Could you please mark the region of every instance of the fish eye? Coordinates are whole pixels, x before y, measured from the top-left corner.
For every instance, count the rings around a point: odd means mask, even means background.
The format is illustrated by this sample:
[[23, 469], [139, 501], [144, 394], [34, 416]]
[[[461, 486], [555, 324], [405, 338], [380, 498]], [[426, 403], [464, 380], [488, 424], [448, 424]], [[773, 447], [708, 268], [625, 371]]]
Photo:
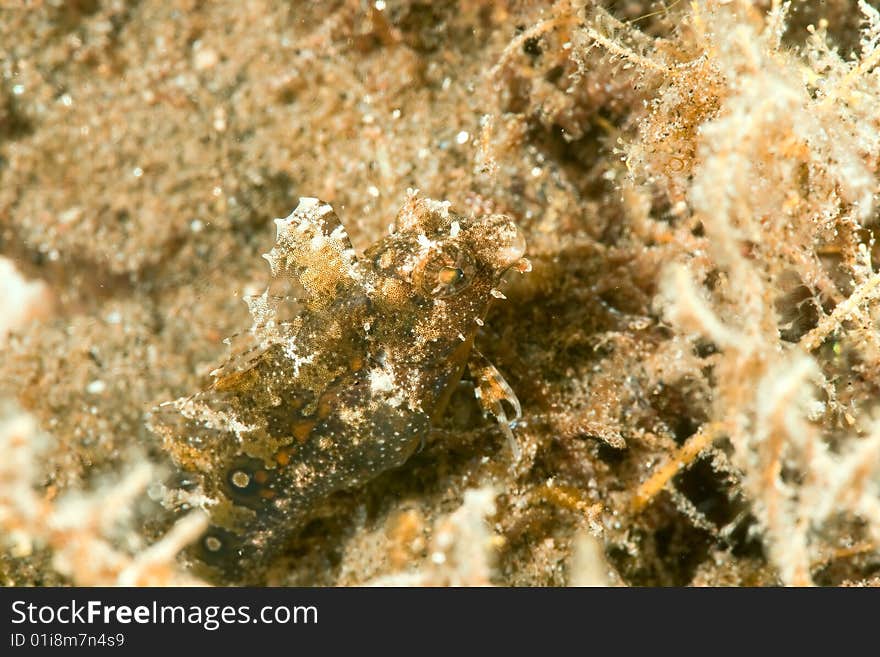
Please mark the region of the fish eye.
[[458, 284], [464, 277], [464, 273], [462, 269], [458, 267], [443, 266], [437, 274], [437, 280], [438, 284], [448, 286]]
[[441, 250], [433, 253], [426, 257], [417, 270], [417, 282], [422, 291], [435, 298], [447, 298], [457, 295], [469, 286], [472, 281], [476, 269], [473, 259], [463, 250], [454, 246], [447, 246]]

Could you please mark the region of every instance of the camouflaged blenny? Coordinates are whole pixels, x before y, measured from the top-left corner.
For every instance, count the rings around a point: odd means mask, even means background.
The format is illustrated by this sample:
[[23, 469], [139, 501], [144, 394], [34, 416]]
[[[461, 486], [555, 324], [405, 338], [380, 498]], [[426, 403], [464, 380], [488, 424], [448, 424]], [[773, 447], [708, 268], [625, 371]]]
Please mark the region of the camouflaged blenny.
[[378, 474], [405, 462], [424, 439], [432, 422], [441, 415], [470, 358], [471, 371], [488, 375], [477, 385], [485, 408], [497, 415], [510, 435], [500, 400], [509, 400], [518, 415], [518, 404], [501, 377], [472, 350], [474, 336], [482, 320], [502, 274], [516, 263], [525, 271], [525, 241], [513, 221], [503, 214], [471, 219], [450, 212], [449, 203], [417, 198], [413, 193], [399, 214], [392, 232], [358, 257], [331, 206], [316, 199], [303, 197], [290, 217], [277, 220], [277, 243], [267, 257], [274, 277], [295, 276], [305, 290], [304, 309], [294, 321], [284, 323], [277, 320], [278, 301], [267, 293], [250, 301], [259, 351], [244, 366], [214, 371], [214, 384], [199, 393], [167, 403], [151, 424], [176, 464], [198, 482], [198, 501], [210, 514], [211, 526], [185, 556], [202, 575], [227, 583], [253, 579], [328, 494], [366, 482]]

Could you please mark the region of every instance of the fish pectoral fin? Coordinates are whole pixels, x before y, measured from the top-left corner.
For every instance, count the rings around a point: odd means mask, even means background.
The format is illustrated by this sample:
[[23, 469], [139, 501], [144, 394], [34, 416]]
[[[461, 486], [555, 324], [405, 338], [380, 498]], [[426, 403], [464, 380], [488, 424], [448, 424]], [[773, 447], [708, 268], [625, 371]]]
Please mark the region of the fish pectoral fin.
[[[519, 461], [522, 455], [522, 450], [512, 430], [522, 415], [521, 405], [514, 391], [494, 365], [474, 347], [468, 362], [468, 369], [471, 377], [475, 383], [475, 394], [484, 413], [493, 416], [507, 439], [515, 461]], [[505, 406], [505, 402], [512, 414], [508, 416], [508, 410]]]

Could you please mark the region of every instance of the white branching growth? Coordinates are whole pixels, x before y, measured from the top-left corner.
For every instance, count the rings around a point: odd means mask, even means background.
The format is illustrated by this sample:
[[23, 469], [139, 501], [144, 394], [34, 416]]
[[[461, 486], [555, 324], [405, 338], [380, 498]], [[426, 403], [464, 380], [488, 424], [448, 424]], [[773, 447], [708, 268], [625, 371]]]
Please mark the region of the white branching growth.
[[[661, 283], [660, 305], [667, 319], [684, 337], [709, 339], [720, 353], [712, 358], [714, 387], [713, 436], [728, 435], [734, 447], [733, 463], [741, 472], [743, 489], [760, 524], [767, 552], [785, 584], [812, 584], [811, 569], [832, 539], [831, 520], [857, 519], [864, 523], [875, 548], [880, 544], [880, 425], [860, 411], [839, 405], [827, 355], [817, 351], [830, 338], [843, 342], [865, 362], [878, 365], [878, 278], [870, 259], [872, 243], [860, 230], [876, 213], [880, 152], [880, 13], [860, 0], [864, 23], [859, 53], [850, 58], [827, 45], [824, 24], [811, 28], [809, 41], [798, 52], [781, 44], [789, 3], [773, 2], [769, 13], [752, 1], [695, 1], [682, 18], [677, 38], [650, 48], [636, 31], [601, 15], [585, 33], [584, 43], [641, 70], [656, 86], [656, 95], [641, 121], [638, 138], [624, 149], [632, 190], [649, 184], [662, 191], [681, 219], [671, 240], [681, 245], [679, 264], [668, 267]], [[777, 308], [786, 276], [812, 292], [819, 318], [797, 343], [780, 339], [781, 320]], [[845, 419], [850, 436], [842, 435], [833, 417]], [[831, 267], [822, 257], [829, 251], [838, 257]]]
[[619, 576], [606, 559], [602, 542], [596, 536], [583, 529], [575, 538], [568, 582], [568, 586], [585, 587], [597, 587], [618, 586], [622, 585]]
[[680, 327], [710, 337], [722, 336], [728, 340], [719, 364], [721, 381], [715, 406], [725, 433], [730, 437], [735, 449], [734, 462], [743, 474], [743, 486], [763, 527], [768, 553], [785, 583], [795, 585], [811, 584], [811, 564], [819, 559], [824, 524], [838, 515], [850, 513], [866, 521], [873, 543], [880, 546], [880, 423], [869, 420], [865, 436], [852, 435], [840, 454], [831, 453], [814, 418], [823, 411], [814, 394], [822, 379], [817, 363], [796, 347], [783, 354], [741, 333], [734, 340], [697, 296], [692, 283], [677, 286], [687, 275], [680, 266], [666, 281], [664, 292], [669, 301], [669, 318]]
[[27, 280], [18, 270], [13, 261], [0, 255], [0, 306], [4, 310], [0, 317], [0, 345], [4, 341], [10, 331], [20, 329], [26, 326], [28, 322], [48, 316], [51, 312], [53, 301], [47, 285], [39, 281]]
[[178, 569], [175, 559], [177, 553], [201, 534], [207, 526], [207, 517], [199, 510], [180, 519], [162, 539], [132, 555], [120, 549], [110, 538], [116, 529], [123, 527], [136, 499], [156, 477], [155, 467], [146, 463], [135, 466], [116, 482], [94, 491], [67, 494], [53, 501], [48, 493], [39, 494], [32, 486], [36, 471], [35, 462], [46, 441], [31, 417], [23, 412], [4, 407], [0, 427], [0, 450], [5, 456], [0, 462], [0, 534], [8, 543], [14, 556], [26, 557], [39, 548], [48, 548], [52, 553], [53, 567], [74, 584], [82, 586], [179, 586], [204, 584]]
[[30, 450], [37, 448], [42, 436], [37, 430], [35, 421], [28, 415], [18, 412], [13, 412], [7, 407], [3, 408], [0, 430], [0, 448], [5, 456], [0, 460], [0, 525], [14, 555], [19, 556], [27, 554], [32, 550], [28, 531], [30, 524], [29, 520], [42, 514], [44, 510], [44, 503], [31, 489], [31, 483], [35, 474], [32, 454]]
[[439, 519], [435, 525], [429, 555], [429, 564], [415, 572], [394, 574], [378, 578], [368, 584], [375, 586], [489, 586], [493, 559], [498, 543], [487, 522], [487, 517], [494, 515], [496, 492], [489, 487], [466, 491], [461, 507], [449, 515]]

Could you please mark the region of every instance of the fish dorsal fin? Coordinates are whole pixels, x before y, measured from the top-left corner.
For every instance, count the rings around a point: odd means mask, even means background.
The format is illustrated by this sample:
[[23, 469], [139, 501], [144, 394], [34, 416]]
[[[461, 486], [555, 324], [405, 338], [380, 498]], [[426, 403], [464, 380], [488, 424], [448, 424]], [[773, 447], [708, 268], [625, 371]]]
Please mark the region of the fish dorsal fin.
[[346, 231], [330, 205], [318, 199], [305, 197], [300, 199], [297, 207], [288, 217], [275, 220], [277, 231], [276, 246], [264, 257], [269, 263], [274, 277], [295, 275], [306, 292], [305, 304], [312, 310], [327, 308], [338, 295], [345, 293], [361, 281], [361, 273], [358, 268], [358, 260]]

